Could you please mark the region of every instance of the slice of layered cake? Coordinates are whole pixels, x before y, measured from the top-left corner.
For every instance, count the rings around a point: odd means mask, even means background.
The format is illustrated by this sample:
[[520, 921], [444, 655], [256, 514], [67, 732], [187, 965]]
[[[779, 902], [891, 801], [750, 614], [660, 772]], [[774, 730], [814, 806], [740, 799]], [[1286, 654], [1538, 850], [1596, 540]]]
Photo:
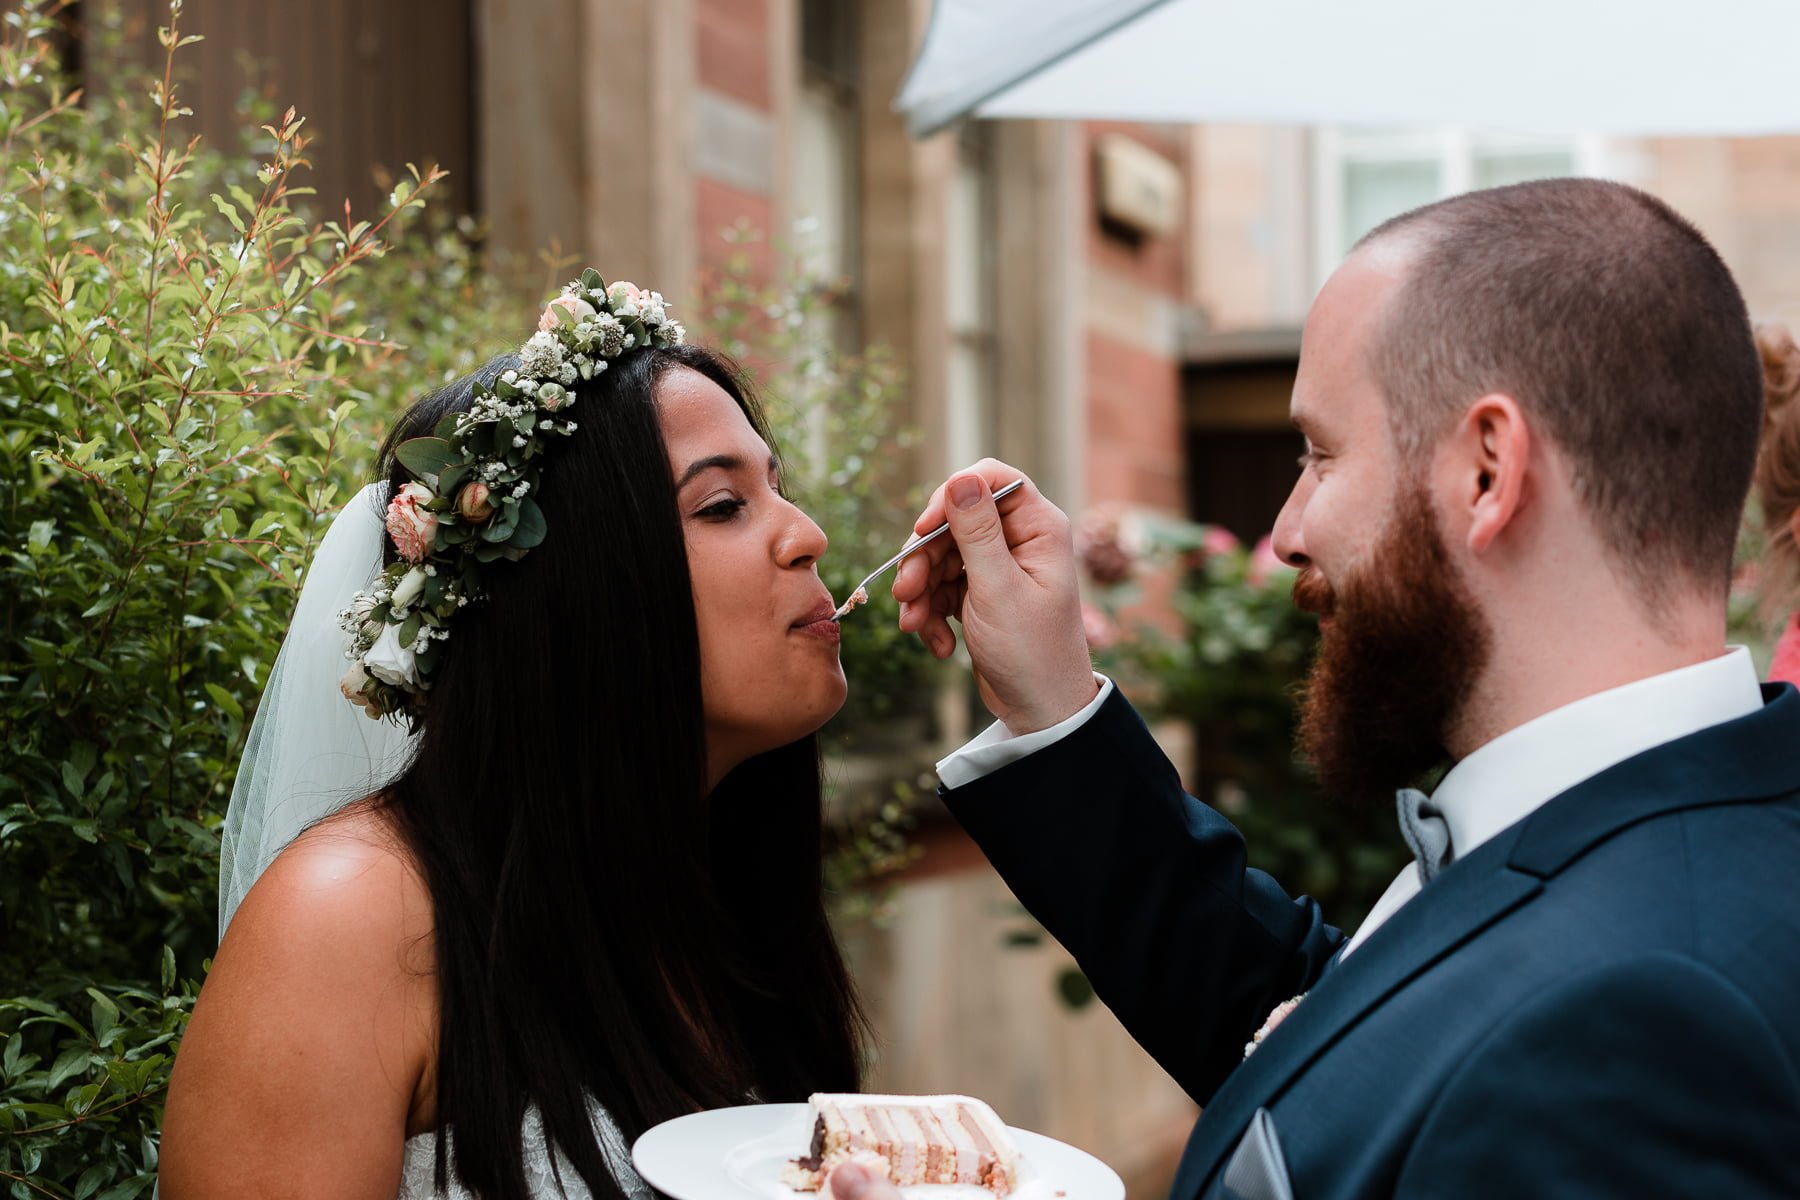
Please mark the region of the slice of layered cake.
[[987, 1103], [962, 1095], [914, 1096], [847, 1094], [815, 1094], [809, 1098], [814, 1121], [812, 1142], [808, 1155], [791, 1161], [784, 1172], [783, 1182], [797, 1191], [820, 1191], [832, 1169], [850, 1158], [876, 1154], [886, 1161], [890, 1181], [896, 1185], [959, 1184], [979, 1186], [999, 1197], [1009, 1196], [1018, 1184], [1020, 1155], [1006, 1127]]

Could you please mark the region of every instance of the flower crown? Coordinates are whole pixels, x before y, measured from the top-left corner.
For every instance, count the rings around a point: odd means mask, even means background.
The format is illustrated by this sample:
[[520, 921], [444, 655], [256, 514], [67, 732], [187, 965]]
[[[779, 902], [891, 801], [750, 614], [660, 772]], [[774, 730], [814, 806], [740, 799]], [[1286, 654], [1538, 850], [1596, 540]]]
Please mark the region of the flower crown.
[[667, 317], [663, 296], [622, 281], [609, 285], [590, 267], [545, 307], [536, 332], [519, 350], [519, 368], [504, 371], [491, 386], [476, 382], [471, 408], [444, 416], [431, 435], [402, 441], [394, 455], [413, 477], [389, 501], [384, 524], [400, 556], [339, 614], [339, 625], [354, 636], [345, 656], [353, 662], [339, 683], [343, 695], [373, 719], [402, 712], [415, 733], [423, 716], [425, 693], [451, 618], [466, 604], [483, 599], [482, 566], [498, 559], [516, 560], [543, 541], [547, 527], [533, 494], [538, 488], [539, 460], [552, 436], [567, 437], [578, 427], [567, 415], [576, 398], [571, 388], [604, 372], [610, 360], [636, 349], [679, 345], [686, 334], [681, 324]]

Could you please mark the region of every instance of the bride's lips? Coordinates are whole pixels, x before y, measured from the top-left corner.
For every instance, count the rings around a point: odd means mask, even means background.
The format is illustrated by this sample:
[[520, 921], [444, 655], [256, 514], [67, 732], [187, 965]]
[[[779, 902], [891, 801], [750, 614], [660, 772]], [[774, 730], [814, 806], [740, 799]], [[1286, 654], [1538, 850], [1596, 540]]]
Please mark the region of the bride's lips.
[[791, 631], [824, 639], [834, 643], [840, 640], [841, 633], [839, 625], [831, 619], [837, 608], [827, 596], [789, 627]]

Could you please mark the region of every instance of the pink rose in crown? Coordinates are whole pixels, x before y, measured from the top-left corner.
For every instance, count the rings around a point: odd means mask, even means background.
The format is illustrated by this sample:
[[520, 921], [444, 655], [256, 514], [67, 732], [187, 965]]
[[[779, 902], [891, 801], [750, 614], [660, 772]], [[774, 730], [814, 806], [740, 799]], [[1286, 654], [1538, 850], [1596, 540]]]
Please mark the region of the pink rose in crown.
[[479, 522], [492, 515], [494, 509], [489, 500], [490, 492], [488, 485], [479, 481], [474, 481], [464, 486], [458, 493], [456, 505], [459, 515], [472, 522]]
[[1244, 1054], [1246, 1058], [1295, 1010], [1304, 998], [1304, 994], [1285, 1001], [1275, 1007], [1263, 1024], [1252, 1036], [1251, 1041], [1245, 1045]]
[[541, 316], [538, 328], [540, 332], [550, 332], [555, 330], [561, 322], [556, 310], [560, 308], [570, 312], [577, 322], [597, 316], [597, 310], [586, 300], [571, 294], [555, 297], [547, 306]]
[[415, 482], [405, 483], [390, 502], [385, 519], [386, 528], [402, 558], [413, 563], [420, 562], [431, 549], [437, 525], [437, 517], [422, 507], [435, 496], [425, 485]]

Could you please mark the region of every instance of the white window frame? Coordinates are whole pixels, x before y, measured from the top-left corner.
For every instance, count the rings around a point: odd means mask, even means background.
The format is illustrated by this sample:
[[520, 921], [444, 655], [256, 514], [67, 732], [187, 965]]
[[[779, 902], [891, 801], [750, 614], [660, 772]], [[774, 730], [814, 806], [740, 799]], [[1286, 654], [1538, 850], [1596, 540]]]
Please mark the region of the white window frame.
[[1569, 151], [1574, 177], [1622, 178], [1634, 173], [1622, 148], [1607, 137], [1591, 135], [1560, 137], [1520, 134], [1450, 125], [1401, 128], [1377, 131], [1331, 126], [1316, 127], [1312, 140], [1314, 279], [1315, 290], [1334, 271], [1350, 248], [1343, 235], [1345, 197], [1343, 183], [1345, 162], [1357, 160], [1435, 161], [1439, 168], [1439, 194], [1432, 199], [1441, 199], [1473, 189], [1476, 151], [1512, 143], [1522, 150]]

